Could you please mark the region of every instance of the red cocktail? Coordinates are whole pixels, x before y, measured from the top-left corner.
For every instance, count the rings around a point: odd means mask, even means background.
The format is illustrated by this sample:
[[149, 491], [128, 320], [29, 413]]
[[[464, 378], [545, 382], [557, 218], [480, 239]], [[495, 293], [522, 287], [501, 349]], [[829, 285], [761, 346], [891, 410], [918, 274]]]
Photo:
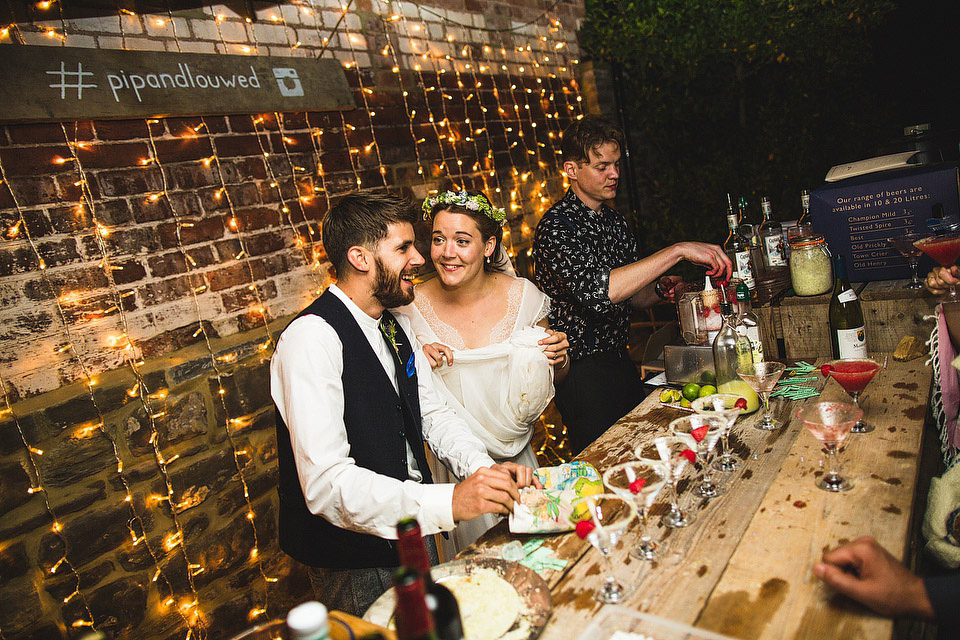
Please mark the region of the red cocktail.
[[[954, 265], [960, 256], [960, 233], [954, 232], [949, 234], [923, 238], [914, 242], [914, 246], [925, 253], [945, 268]], [[957, 292], [955, 286], [949, 284], [949, 292], [946, 297], [953, 299], [957, 299]]]
[[[832, 378], [853, 398], [855, 405], [859, 406], [859, 395], [882, 368], [880, 363], [870, 359], [844, 359], [831, 361], [821, 367], [822, 374]], [[874, 430], [874, 426], [864, 422], [861, 417], [851, 431], [857, 433], [864, 433]]]

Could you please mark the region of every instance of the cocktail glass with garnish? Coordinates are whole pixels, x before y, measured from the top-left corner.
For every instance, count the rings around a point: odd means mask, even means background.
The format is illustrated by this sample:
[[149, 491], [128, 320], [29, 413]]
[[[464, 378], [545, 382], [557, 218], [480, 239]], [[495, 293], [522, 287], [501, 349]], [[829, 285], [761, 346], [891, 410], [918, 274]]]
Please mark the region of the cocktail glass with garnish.
[[822, 442], [827, 452], [829, 461], [828, 472], [815, 484], [821, 489], [831, 492], [843, 492], [852, 488], [854, 483], [849, 478], [843, 478], [840, 474], [839, 447], [863, 413], [860, 408], [852, 404], [840, 402], [820, 402], [797, 409], [796, 416], [817, 439]]
[[765, 362], [758, 362], [741, 365], [736, 371], [737, 375], [750, 385], [752, 389], [758, 393], [763, 404], [764, 413], [762, 420], [755, 425], [760, 430], [773, 430], [782, 425], [781, 421], [775, 419], [770, 415], [769, 404], [769, 396], [786, 367], [783, 363], [767, 361]]
[[653, 561], [656, 557], [657, 543], [653, 541], [648, 532], [647, 519], [649, 510], [665, 484], [665, 467], [652, 461], [638, 460], [619, 464], [607, 469], [603, 474], [603, 482], [609, 490], [623, 497], [634, 501], [641, 521], [640, 543], [630, 554], [642, 560]]
[[696, 459], [696, 454], [689, 446], [688, 439], [677, 436], [657, 436], [652, 442], [638, 446], [635, 451], [636, 457], [643, 461], [649, 461], [661, 467], [669, 492], [670, 511], [662, 517], [661, 522], [666, 526], [672, 528], [681, 528], [689, 526], [694, 520], [694, 516], [679, 505], [678, 481], [689, 465], [694, 463]]
[[924, 234], [913, 232], [909, 232], [902, 235], [889, 238], [888, 241], [908, 262], [912, 273], [911, 281], [904, 286], [905, 289], [922, 289], [924, 286], [919, 276], [918, 271], [919, 259], [923, 252], [914, 243], [924, 238]]
[[697, 461], [701, 469], [701, 479], [699, 484], [691, 490], [694, 495], [707, 499], [719, 496], [723, 493], [723, 489], [712, 477], [713, 468], [711, 464], [716, 445], [721, 435], [721, 428], [719, 424], [700, 414], [694, 414], [681, 417], [672, 421], [669, 426], [670, 432], [679, 437], [687, 439], [689, 448], [695, 452]]
[[[914, 246], [928, 255], [944, 268], [948, 268], [955, 264], [960, 255], [960, 232], [952, 232], [947, 234], [927, 236], [915, 241]], [[943, 295], [942, 300], [953, 301], [958, 300], [958, 294], [955, 286], [951, 284], [948, 288], [948, 293]]]
[[735, 394], [729, 394], [717, 393], [694, 400], [691, 406], [695, 412], [717, 422], [721, 429], [721, 441], [723, 445], [723, 453], [713, 461], [713, 465], [715, 469], [722, 471], [734, 471], [742, 467], [742, 462], [731, 453], [729, 443], [729, 434], [738, 416], [746, 407], [746, 399]]
[[[883, 367], [880, 362], [870, 359], [842, 359], [828, 362], [821, 366], [821, 373], [832, 378], [851, 396], [855, 405], [859, 407], [859, 398], [864, 389]], [[867, 433], [872, 431], [876, 428], [871, 424], [867, 423], [861, 418], [852, 429], [852, 433]]]
[[607, 575], [602, 586], [594, 595], [597, 601], [607, 604], [620, 604], [632, 593], [633, 588], [620, 582], [614, 574], [611, 552], [629, 523], [637, 514], [637, 509], [633, 500], [624, 498], [615, 494], [597, 494], [573, 499], [574, 515], [584, 509], [578, 505], [586, 505], [587, 517], [574, 523], [576, 532], [581, 539], [585, 539], [603, 555], [607, 568]]

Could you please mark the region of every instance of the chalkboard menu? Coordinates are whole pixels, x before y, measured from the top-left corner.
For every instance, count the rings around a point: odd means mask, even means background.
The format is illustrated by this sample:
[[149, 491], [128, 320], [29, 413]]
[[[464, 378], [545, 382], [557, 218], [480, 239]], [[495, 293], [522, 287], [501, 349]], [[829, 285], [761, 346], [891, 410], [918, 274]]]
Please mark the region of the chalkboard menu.
[[61, 121], [288, 111], [346, 110], [356, 107], [341, 64], [333, 59], [292, 58], [111, 50], [38, 46], [5, 45], [0, 51], [0, 122]]

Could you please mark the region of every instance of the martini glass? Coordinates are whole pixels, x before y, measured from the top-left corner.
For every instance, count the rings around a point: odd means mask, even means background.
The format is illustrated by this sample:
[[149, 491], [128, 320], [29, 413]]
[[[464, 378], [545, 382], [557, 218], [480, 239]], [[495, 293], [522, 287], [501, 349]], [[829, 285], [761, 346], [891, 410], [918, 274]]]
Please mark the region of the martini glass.
[[734, 471], [742, 467], [742, 462], [731, 453], [729, 443], [729, 434], [738, 416], [745, 407], [746, 400], [734, 394], [725, 394], [717, 393], [694, 400], [691, 406], [696, 413], [715, 421], [721, 427], [721, 441], [723, 445], [723, 453], [713, 461], [713, 468], [722, 471]]
[[848, 403], [836, 402], [818, 402], [797, 410], [796, 416], [818, 440], [822, 442], [827, 452], [829, 460], [829, 472], [815, 483], [821, 489], [831, 492], [846, 492], [854, 486], [852, 481], [840, 476], [839, 447], [863, 413], [859, 407]]
[[[955, 264], [960, 254], [960, 232], [953, 232], [943, 235], [928, 236], [915, 241], [914, 246], [928, 255], [944, 268], [948, 268]], [[955, 285], [948, 285], [949, 292], [941, 298], [948, 301], [953, 301], [959, 299]]]
[[786, 367], [783, 363], [766, 361], [746, 364], [739, 367], [736, 372], [738, 376], [748, 383], [753, 390], [760, 396], [763, 404], [764, 412], [762, 420], [756, 424], [757, 429], [772, 431], [782, 425], [781, 421], [772, 418], [769, 409], [769, 396]]
[[907, 233], [896, 237], [889, 238], [888, 241], [903, 257], [907, 259], [912, 272], [912, 280], [902, 288], [914, 290], [925, 288], [919, 276], [918, 271], [919, 259], [923, 251], [916, 247], [914, 243], [924, 238], [923, 234], [912, 232]]
[[[843, 359], [829, 362], [821, 366], [822, 375], [832, 377], [852, 398], [855, 405], [859, 407], [859, 398], [862, 392], [869, 383], [883, 367], [879, 362], [869, 359]], [[864, 422], [861, 417], [853, 428], [852, 433], [868, 433], [875, 429], [874, 425]]]
[[614, 494], [597, 494], [574, 499], [573, 504], [576, 514], [578, 505], [585, 504], [590, 518], [577, 523], [577, 535], [588, 540], [604, 557], [607, 567], [607, 575], [602, 586], [594, 595], [597, 601], [607, 604], [620, 604], [632, 593], [633, 588], [622, 583], [614, 576], [611, 551], [628, 525], [637, 514], [637, 509], [634, 501]]
[[713, 468], [711, 464], [714, 451], [721, 434], [721, 428], [718, 423], [698, 414], [692, 414], [675, 419], [670, 423], [669, 428], [674, 435], [686, 439], [689, 447], [695, 452], [697, 460], [701, 468], [701, 482], [691, 491], [695, 495], [707, 499], [717, 497], [725, 491], [712, 477]]
[[634, 501], [641, 521], [640, 544], [631, 551], [631, 555], [642, 560], [653, 561], [656, 557], [657, 543], [653, 541], [648, 532], [647, 520], [649, 509], [665, 484], [665, 471], [663, 466], [650, 461], [637, 460], [616, 465], [603, 472], [603, 482], [611, 491], [623, 497]]
[[666, 484], [669, 489], [670, 511], [662, 517], [661, 522], [666, 526], [672, 528], [685, 528], [694, 522], [694, 516], [680, 507], [677, 483], [689, 464], [695, 460], [696, 453], [691, 450], [687, 439], [677, 436], [658, 436], [650, 443], [637, 447], [634, 454], [643, 461], [649, 461], [660, 467], [666, 480]]

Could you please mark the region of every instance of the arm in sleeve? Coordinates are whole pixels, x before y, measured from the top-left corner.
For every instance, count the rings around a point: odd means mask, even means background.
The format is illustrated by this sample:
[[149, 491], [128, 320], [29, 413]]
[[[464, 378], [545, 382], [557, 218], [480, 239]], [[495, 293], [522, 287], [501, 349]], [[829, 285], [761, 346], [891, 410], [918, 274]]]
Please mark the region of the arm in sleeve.
[[570, 228], [560, 220], [545, 218], [538, 226], [535, 239], [535, 259], [546, 278], [550, 279], [552, 285], [563, 289], [569, 297], [584, 307], [601, 314], [608, 312], [616, 306], [609, 298], [610, 268], [601, 264], [595, 255], [584, 247], [582, 242], [578, 240], [576, 231]]
[[350, 455], [350, 447], [343, 422], [342, 345], [334, 329], [318, 316], [304, 316], [291, 323], [281, 336], [271, 363], [271, 394], [289, 431], [301, 487], [309, 510], [342, 528], [387, 538], [396, 538], [396, 522], [405, 517], [416, 516], [425, 535], [454, 528], [452, 509], [453, 484], [424, 485], [413, 481], [401, 481], [358, 466]]

